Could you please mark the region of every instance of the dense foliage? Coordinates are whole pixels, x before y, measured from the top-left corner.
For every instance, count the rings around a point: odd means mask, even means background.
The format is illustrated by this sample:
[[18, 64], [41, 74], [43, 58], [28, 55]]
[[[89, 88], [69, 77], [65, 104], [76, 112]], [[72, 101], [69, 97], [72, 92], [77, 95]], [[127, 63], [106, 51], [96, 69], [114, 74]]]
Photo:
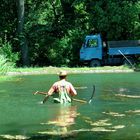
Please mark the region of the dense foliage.
[[18, 53], [16, 53], [12, 51], [12, 47], [10, 43], [11, 42], [7, 42], [6, 39], [3, 43], [1, 38], [0, 37], [0, 74], [5, 74], [6, 72], [10, 70], [16, 66], [16, 62], [19, 60]]
[[[4, 40], [7, 35], [7, 41], [12, 43], [12, 52], [21, 52], [21, 46], [26, 43], [27, 49], [22, 51], [28, 51], [25, 60], [29, 59], [30, 65], [33, 66], [50, 66], [48, 65], [57, 66], [77, 66], [79, 63], [79, 50], [82, 44], [83, 38], [88, 34], [101, 33], [104, 40], [112, 40], [135, 39], [140, 39], [140, 2], [137, 0], [46, 0], [0, 0], [0, 13], [1, 11], [0, 20], [0, 37]], [[18, 21], [19, 9], [17, 1], [24, 1], [24, 23], [22, 33], [22, 38], [18, 33], [17, 27], [19, 23]], [[22, 59], [17, 62], [18, 67], [22, 65]], [[22, 52], [20, 56], [23, 56]]]

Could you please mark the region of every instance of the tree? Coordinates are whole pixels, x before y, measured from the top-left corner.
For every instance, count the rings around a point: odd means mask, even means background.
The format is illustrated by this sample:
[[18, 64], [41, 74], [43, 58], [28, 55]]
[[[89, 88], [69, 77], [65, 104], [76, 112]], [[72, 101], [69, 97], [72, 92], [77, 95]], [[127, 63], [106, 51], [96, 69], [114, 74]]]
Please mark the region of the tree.
[[18, 18], [18, 24], [17, 31], [19, 39], [19, 41], [21, 52], [22, 65], [25, 66], [29, 66], [28, 50], [28, 47], [26, 38], [24, 32], [24, 0], [18, 0], [17, 4]]
[[[140, 12], [140, 4], [139, 0], [75, 0], [26, 0], [0, 0], [0, 13], [1, 11], [0, 20], [0, 36], [4, 41], [5, 34], [8, 42], [10, 41], [13, 50], [17, 52], [21, 52], [22, 65], [26, 66], [29, 64], [29, 60], [28, 53], [30, 57], [30, 62], [32, 66], [50, 66], [48, 65], [57, 66], [77, 66], [79, 58], [79, 50], [82, 44], [85, 35], [90, 34], [101, 33], [104, 40], [136, 39], [140, 39]], [[18, 33], [18, 41], [16, 38], [14, 33]], [[15, 4], [17, 4], [17, 9], [16, 11]], [[24, 7], [27, 9], [24, 12]], [[18, 65], [21, 66], [21, 64]]]

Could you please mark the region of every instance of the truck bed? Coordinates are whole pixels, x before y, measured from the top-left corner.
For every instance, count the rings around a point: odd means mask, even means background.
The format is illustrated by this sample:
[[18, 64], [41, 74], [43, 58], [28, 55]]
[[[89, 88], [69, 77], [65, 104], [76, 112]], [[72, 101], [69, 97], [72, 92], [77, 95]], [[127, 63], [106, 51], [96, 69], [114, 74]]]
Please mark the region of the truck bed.
[[115, 48], [128, 47], [140, 47], [140, 40], [124, 40], [120, 41], [108, 41], [107, 44], [108, 42], [108, 47], [111, 48]]
[[111, 55], [121, 55], [120, 52], [120, 50], [123, 54], [127, 55], [131, 55], [140, 54], [140, 40], [125, 40], [121, 41], [109, 41], [108, 44], [108, 48], [109, 46], [108, 50], [108, 54]]
[[120, 51], [125, 55], [140, 55], [140, 46], [138, 47], [121, 47], [109, 48], [108, 53], [110, 55], [121, 55], [119, 51]]

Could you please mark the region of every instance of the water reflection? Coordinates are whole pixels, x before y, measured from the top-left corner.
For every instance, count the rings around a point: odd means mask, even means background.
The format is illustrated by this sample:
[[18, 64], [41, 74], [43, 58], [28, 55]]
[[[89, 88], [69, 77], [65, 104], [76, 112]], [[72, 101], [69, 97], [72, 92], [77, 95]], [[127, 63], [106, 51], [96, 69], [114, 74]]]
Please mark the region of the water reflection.
[[64, 135], [68, 133], [69, 131], [69, 127], [74, 124], [75, 124], [75, 120], [78, 114], [77, 113], [77, 106], [73, 106], [70, 104], [66, 104], [68, 105], [60, 105], [60, 107], [56, 114], [54, 118], [51, 118], [53, 119], [46, 122], [40, 123], [43, 125], [51, 125], [51, 127], [50, 131], [40, 132], [38, 133], [43, 134], [59, 135], [61, 135], [63, 134]]
[[42, 100], [42, 96], [33, 97], [31, 93], [37, 90], [43, 91], [48, 89], [52, 82], [56, 80], [56, 77], [53, 75], [39, 75], [18, 77], [11, 81], [1, 82], [0, 87], [0, 112], [1, 110], [0, 119], [0, 139], [24, 139], [30, 137], [30, 140], [38, 139], [61, 139], [61, 136], [71, 139], [94, 139], [98, 140], [105, 139], [111, 140], [120, 138], [137, 140], [140, 139], [140, 126], [139, 124], [140, 108], [139, 109], [140, 104], [139, 100], [140, 96], [140, 87], [139, 85], [140, 81], [139, 77], [140, 73], [116, 74], [75, 74], [70, 76], [70, 81], [76, 86], [78, 93], [78, 99], [89, 99], [91, 95], [93, 89], [91, 88], [94, 82], [96, 86], [96, 90], [95, 95], [91, 104], [86, 104], [74, 103], [74, 105], [62, 106], [58, 104], [53, 104], [48, 101], [45, 105], [35, 104], [39, 101]]

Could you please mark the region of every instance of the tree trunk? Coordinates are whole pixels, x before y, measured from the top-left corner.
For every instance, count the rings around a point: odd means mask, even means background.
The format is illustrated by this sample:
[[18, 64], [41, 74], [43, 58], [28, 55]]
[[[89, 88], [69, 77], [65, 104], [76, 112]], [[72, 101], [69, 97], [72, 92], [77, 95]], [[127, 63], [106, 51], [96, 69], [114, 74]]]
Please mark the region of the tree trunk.
[[22, 66], [29, 66], [28, 50], [28, 47], [26, 38], [24, 34], [24, 0], [18, 0], [17, 2], [18, 16], [18, 25], [17, 30], [20, 44], [21, 56], [22, 62]]

